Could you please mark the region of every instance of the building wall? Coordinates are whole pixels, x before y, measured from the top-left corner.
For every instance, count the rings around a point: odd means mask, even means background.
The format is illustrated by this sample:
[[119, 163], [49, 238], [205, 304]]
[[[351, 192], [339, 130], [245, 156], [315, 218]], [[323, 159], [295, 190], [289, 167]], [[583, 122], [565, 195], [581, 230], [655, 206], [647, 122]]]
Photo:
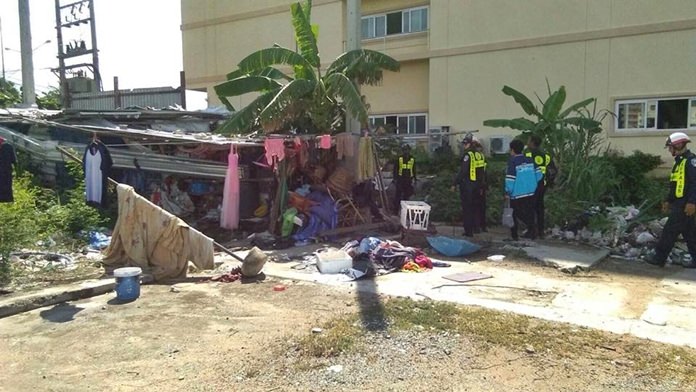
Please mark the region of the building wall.
[[[425, 32], [365, 40], [363, 47], [386, 52], [402, 62], [402, 71], [397, 74], [386, 73], [383, 86], [363, 88], [374, 114], [428, 112], [430, 125], [448, 125], [454, 130], [480, 129], [482, 137], [515, 133], [509, 130], [482, 127], [483, 121], [490, 118], [510, 118], [524, 115], [519, 106], [501, 92], [503, 85], [509, 85], [529, 95], [546, 96], [546, 79], [554, 87], [566, 85], [569, 104], [588, 97], [597, 97], [599, 109], [614, 110], [614, 100], [631, 97], [696, 96], [696, 1], [691, 0], [532, 0], [362, 0], [363, 16], [429, 4], [429, 30]], [[223, 2], [212, 0], [182, 0], [184, 61], [188, 85], [192, 88], [208, 88], [224, 80], [224, 74], [232, 70], [238, 61], [253, 50], [276, 43], [293, 47], [288, 6], [292, 1], [275, 0]], [[324, 64], [343, 51], [345, 30], [345, 0], [314, 0], [313, 22], [320, 24], [320, 50]], [[612, 119], [606, 121], [607, 137], [612, 146], [627, 151], [640, 149], [669, 158], [661, 147], [668, 131], [615, 132]], [[217, 101], [211, 93], [211, 102]]]
[[[213, 89], [214, 85], [224, 82], [226, 74], [236, 69], [236, 65], [245, 57], [257, 50], [277, 44], [291, 49], [295, 48], [294, 35], [291, 23], [290, 5], [295, 2], [287, 0], [221, 1], [213, 0], [181, 0], [184, 68], [186, 72], [187, 87], [191, 89], [207, 89], [210, 105], [221, 104]], [[315, 0], [313, 3], [312, 22], [319, 25], [319, 49], [322, 63], [328, 64], [342, 52], [344, 47], [344, 6], [341, 0]], [[253, 99], [253, 95], [232, 98], [230, 102], [236, 107], [242, 107]]]
[[[599, 109], [614, 110], [615, 99], [631, 97], [677, 96], [696, 96], [696, 30], [696, 0], [665, 0], [658, 3], [640, 0], [582, 0], [564, 1], [562, 7], [555, 0], [531, 0], [520, 2], [497, 0], [471, 0], [467, 1], [431, 1], [430, 50], [427, 55], [430, 59], [430, 124], [451, 125], [453, 129], [480, 129], [482, 136], [513, 134], [515, 131], [483, 127], [482, 121], [492, 118], [510, 118], [525, 115], [517, 104], [501, 92], [503, 85], [509, 85], [533, 97], [533, 92], [546, 97], [546, 78], [553, 88], [564, 84], [568, 92], [568, 104], [590, 97], [597, 97]], [[668, 131], [615, 132], [613, 118], [604, 122], [608, 140], [613, 147], [628, 152], [637, 149], [662, 155], [666, 162], [671, 159], [662, 147]]]

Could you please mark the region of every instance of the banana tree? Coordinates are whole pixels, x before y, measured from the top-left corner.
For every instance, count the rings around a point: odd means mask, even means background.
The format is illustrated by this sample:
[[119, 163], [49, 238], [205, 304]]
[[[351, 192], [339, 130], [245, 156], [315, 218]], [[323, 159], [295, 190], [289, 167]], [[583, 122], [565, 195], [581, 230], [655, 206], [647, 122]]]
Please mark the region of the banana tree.
[[[398, 71], [400, 66], [396, 60], [380, 52], [369, 50], [354, 50], [343, 53], [330, 64], [323, 73], [317, 44], [317, 26], [310, 23], [311, 0], [303, 4], [297, 3], [291, 5], [291, 12], [297, 50], [293, 50], [276, 45], [250, 54], [238, 63], [238, 68], [227, 75], [227, 81], [215, 86], [216, 93], [224, 104], [235, 113], [217, 131], [224, 134], [247, 133], [261, 128], [268, 132], [287, 127], [296, 127], [313, 132], [333, 132], [339, 130], [346, 114], [354, 116], [364, 125], [367, 121], [367, 105], [358, 88], [361, 84], [375, 85], [382, 81], [384, 70]], [[246, 106], [237, 110], [230, 104], [229, 97], [239, 96], [248, 93], [257, 93], [256, 98]], [[292, 70], [292, 74], [283, 70]]]
[[[546, 146], [557, 157], [557, 163], [562, 160], [565, 145], [571, 140], [589, 139], [602, 132], [601, 121], [594, 115], [587, 115], [591, 112], [586, 108], [591, 104], [596, 104], [596, 98], [589, 98], [571, 105], [563, 109], [566, 99], [566, 91], [564, 86], [552, 92], [547, 80], [548, 98], [544, 101], [537, 97], [542, 107], [537, 107], [530, 98], [509, 86], [504, 86], [502, 90], [504, 94], [513, 98], [520, 106], [525, 113], [533, 118], [520, 117], [511, 119], [493, 119], [484, 121], [483, 125], [492, 127], [509, 128], [521, 131], [523, 135], [536, 134], [544, 140]], [[592, 113], [597, 113], [594, 109]]]

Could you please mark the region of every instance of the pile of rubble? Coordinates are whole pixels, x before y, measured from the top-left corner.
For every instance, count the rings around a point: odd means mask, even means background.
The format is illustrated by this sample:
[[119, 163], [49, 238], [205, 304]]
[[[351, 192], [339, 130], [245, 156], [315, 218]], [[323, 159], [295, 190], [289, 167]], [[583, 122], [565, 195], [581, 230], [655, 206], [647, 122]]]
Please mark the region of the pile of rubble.
[[[608, 249], [613, 257], [629, 260], [645, 259], [654, 255], [654, 247], [661, 234], [668, 218], [645, 221], [639, 219], [640, 210], [631, 205], [626, 207], [610, 207], [602, 209], [594, 207], [586, 212], [586, 216], [603, 216], [606, 223], [601, 229], [591, 230], [586, 226], [576, 230], [565, 230], [559, 227], [554, 227], [551, 231], [551, 238], [584, 243]], [[677, 243], [667, 262], [678, 264], [691, 261], [691, 257], [686, 249], [685, 244]]]

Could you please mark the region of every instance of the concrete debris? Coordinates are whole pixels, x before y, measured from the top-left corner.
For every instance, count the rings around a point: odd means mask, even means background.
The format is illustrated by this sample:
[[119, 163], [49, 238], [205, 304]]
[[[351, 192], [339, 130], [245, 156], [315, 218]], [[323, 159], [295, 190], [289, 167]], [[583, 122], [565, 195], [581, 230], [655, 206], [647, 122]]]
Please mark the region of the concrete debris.
[[533, 346], [528, 344], [528, 345], [525, 346], [525, 352], [529, 354], [533, 354], [537, 352], [536, 351]]
[[[608, 207], [603, 209], [599, 207], [593, 207], [586, 211], [585, 216], [602, 218], [597, 220], [602, 223], [602, 230], [594, 230], [590, 227], [579, 225], [575, 227], [571, 225], [567, 228], [555, 227], [550, 230], [551, 238], [574, 242], [584, 243], [609, 250], [611, 256], [622, 259], [631, 260], [645, 259], [654, 255], [654, 246], [660, 236], [667, 221], [667, 217], [646, 222], [641, 222], [637, 219], [640, 215], [640, 210], [631, 205], [624, 207]], [[690, 257], [686, 249], [675, 248], [668, 259], [669, 262], [677, 264], [688, 262]]]

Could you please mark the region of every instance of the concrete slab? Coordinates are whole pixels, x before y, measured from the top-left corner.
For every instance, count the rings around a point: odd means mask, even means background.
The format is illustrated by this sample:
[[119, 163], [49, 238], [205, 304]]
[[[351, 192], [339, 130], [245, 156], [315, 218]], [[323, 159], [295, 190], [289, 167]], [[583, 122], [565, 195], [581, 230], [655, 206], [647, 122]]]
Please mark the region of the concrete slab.
[[579, 271], [587, 271], [609, 255], [609, 250], [589, 247], [566, 247], [542, 245], [541, 244], [534, 246], [528, 246], [521, 249], [530, 257], [540, 261], [546, 265], [556, 268], [564, 272], [573, 274]]
[[[0, 318], [6, 317], [31, 310], [64, 302], [91, 297], [107, 293], [114, 290], [115, 283], [114, 278], [89, 280], [73, 284], [55, 286], [31, 293], [6, 297], [0, 299]], [[151, 275], [143, 275], [140, 280], [144, 283], [149, 283], [153, 280]]]

